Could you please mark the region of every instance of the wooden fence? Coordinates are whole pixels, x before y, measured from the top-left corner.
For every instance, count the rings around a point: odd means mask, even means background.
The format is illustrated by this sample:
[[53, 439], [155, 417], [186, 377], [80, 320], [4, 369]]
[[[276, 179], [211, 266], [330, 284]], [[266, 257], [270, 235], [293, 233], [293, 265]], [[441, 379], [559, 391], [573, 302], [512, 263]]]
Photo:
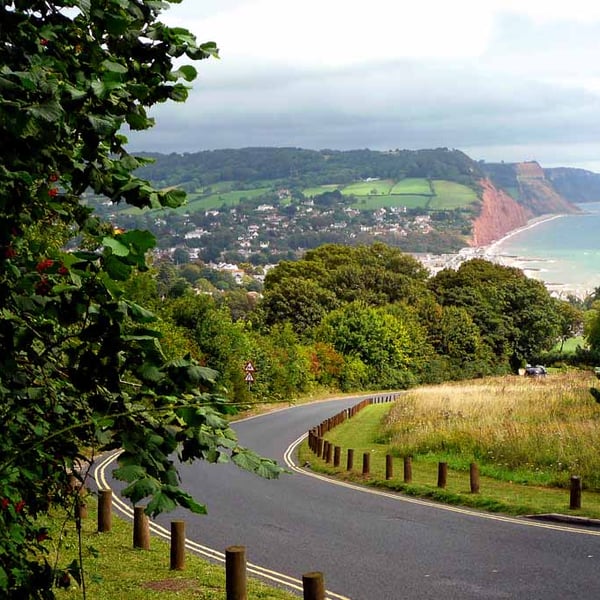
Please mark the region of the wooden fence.
[[[339, 468], [341, 463], [342, 450], [341, 446], [333, 446], [330, 441], [325, 439], [325, 434], [348, 419], [352, 418], [369, 405], [391, 402], [397, 400], [398, 394], [387, 394], [365, 399], [353, 406], [344, 410], [322, 422], [308, 431], [308, 447], [319, 458], [323, 459], [327, 465], [333, 463], [334, 468]], [[581, 508], [582, 483], [580, 476], [572, 476], [570, 480], [570, 498], [569, 509], [576, 510]], [[480, 493], [480, 482], [479, 467], [477, 463], [471, 463], [469, 471], [470, 491], [475, 494]], [[437, 475], [437, 487], [443, 489], [447, 487], [448, 473], [448, 463], [439, 461]], [[403, 481], [407, 484], [412, 482], [412, 458], [408, 456], [403, 456]], [[371, 453], [363, 453], [361, 474], [365, 477], [369, 477], [371, 470]], [[385, 458], [385, 480], [393, 479], [393, 456], [388, 454]], [[346, 456], [346, 471], [354, 471], [354, 449], [348, 448]]]

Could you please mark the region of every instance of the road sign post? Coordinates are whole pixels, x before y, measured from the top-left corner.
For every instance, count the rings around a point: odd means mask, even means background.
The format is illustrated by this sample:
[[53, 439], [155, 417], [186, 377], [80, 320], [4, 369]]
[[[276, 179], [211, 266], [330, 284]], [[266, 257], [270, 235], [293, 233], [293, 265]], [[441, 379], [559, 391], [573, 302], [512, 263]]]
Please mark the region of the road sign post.
[[255, 380], [254, 374], [256, 370], [252, 362], [247, 360], [244, 367], [245, 376], [245, 380], [248, 385], [248, 389], [250, 390], [252, 384]]

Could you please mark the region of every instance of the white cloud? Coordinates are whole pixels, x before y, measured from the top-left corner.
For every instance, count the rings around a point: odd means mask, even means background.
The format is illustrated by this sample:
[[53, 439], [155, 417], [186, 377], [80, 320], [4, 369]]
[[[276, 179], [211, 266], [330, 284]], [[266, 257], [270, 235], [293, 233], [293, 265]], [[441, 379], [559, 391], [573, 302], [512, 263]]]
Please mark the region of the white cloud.
[[188, 105], [159, 108], [157, 129], [145, 138], [149, 148], [192, 151], [207, 148], [259, 145], [289, 145], [313, 148], [415, 148], [446, 146], [473, 152], [474, 158], [530, 160], [539, 152], [539, 161], [575, 165], [593, 164], [600, 127], [600, 4], [582, 0], [417, 0], [410, 2], [339, 0], [185, 0], [163, 14], [166, 22], [193, 30], [200, 41], [216, 40], [223, 60], [202, 62]]

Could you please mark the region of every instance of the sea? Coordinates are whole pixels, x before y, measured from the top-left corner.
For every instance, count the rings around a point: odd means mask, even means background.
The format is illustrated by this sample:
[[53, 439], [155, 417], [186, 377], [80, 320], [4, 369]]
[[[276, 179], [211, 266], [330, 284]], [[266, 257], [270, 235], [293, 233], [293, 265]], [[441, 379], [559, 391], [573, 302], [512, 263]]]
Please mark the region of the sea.
[[600, 202], [579, 204], [580, 213], [553, 217], [532, 222], [527, 226], [513, 232], [491, 246], [489, 250], [498, 262], [520, 268], [529, 276], [543, 281], [550, 290], [561, 296], [571, 294], [583, 298], [600, 286]]

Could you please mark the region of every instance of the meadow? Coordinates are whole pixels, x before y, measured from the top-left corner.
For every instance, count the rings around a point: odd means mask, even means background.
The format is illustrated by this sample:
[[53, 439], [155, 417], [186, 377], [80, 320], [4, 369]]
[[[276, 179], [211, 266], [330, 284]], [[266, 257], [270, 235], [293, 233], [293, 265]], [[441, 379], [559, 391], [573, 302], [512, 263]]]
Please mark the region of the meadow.
[[551, 375], [545, 378], [506, 377], [420, 388], [403, 395], [390, 411], [382, 425], [380, 435], [395, 454], [443, 458], [457, 467], [465, 467], [472, 461], [478, 462], [483, 472], [504, 480], [566, 487], [572, 474], [580, 474], [589, 489], [600, 490], [600, 406], [589, 393], [589, 387], [598, 383], [592, 373], [571, 372]]
[[[581, 476], [584, 489], [582, 508], [571, 513], [600, 518], [600, 406], [589, 393], [590, 386], [598, 387], [598, 381], [591, 372], [573, 371], [562, 373], [553, 373], [542, 379], [510, 376], [428, 386], [404, 392], [395, 403], [370, 406], [326, 434], [327, 441], [344, 449], [355, 449], [355, 466], [352, 472], [346, 470], [344, 464], [336, 468], [302, 448], [298, 459], [308, 461], [313, 469], [342, 478], [452, 503], [513, 514], [569, 512], [568, 488], [571, 475]], [[471, 494], [469, 490], [469, 465], [477, 462], [481, 475], [481, 494]], [[447, 489], [436, 488], [438, 462], [447, 462], [449, 470]], [[413, 464], [413, 481], [407, 484], [402, 480], [402, 459], [411, 455]], [[389, 454], [396, 458], [395, 478], [384, 480], [385, 456]], [[371, 454], [371, 475], [366, 480], [360, 473], [360, 457], [365, 453]]]

